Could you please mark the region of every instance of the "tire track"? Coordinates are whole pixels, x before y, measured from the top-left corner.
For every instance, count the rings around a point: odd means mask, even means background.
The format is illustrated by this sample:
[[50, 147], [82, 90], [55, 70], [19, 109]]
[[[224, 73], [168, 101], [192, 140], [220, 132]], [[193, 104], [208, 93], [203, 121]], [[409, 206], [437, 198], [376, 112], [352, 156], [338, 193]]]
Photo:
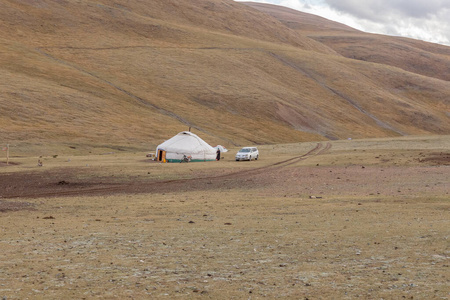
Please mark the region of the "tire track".
[[254, 176], [281, 169], [307, 159], [311, 157], [323, 154], [331, 148], [331, 143], [328, 142], [325, 146], [321, 143], [317, 143], [314, 148], [304, 154], [280, 161], [266, 166], [219, 175], [214, 176], [167, 180], [146, 182], [131, 182], [120, 184], [110, 184], [97, 187], [89, 187], [65, 190], [37, 192], [3, 196], [2, 199], [34, 198], [55, 197], [86, 196], [94, 196], [132, 193], [136, 194], [141, 193], [159, 193], [169, 191], [174, 191], [182, 189], [187, 190], [193, 190], [205, 188], [205, 186], [214, 183], [220, 183], [227, 179], [234, 179], [247, 178], [249, 175]]

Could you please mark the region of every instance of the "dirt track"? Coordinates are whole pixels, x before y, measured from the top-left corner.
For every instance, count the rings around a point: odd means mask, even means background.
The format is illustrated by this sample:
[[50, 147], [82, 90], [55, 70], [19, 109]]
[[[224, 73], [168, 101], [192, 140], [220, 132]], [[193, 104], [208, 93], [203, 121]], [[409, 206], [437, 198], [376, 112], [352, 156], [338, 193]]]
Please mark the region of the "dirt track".
[[223, 183], [228, 183], [235, 187], [236, 183], [233, 181], [240, 181], [243, 177], [252, 176], [260, 176], [269, 172], [273, 172], [285, 167], [296, 163], [309, 157], [322, 154], [331, 148], [330, 142], [324, 147], [322, 143], [318, 143], [314, 148], [304, 154], [261, 167], [253, 168], [249, 170], [242, 170], [220, 175], [213, 175], [209, 174], [204, 177], [194, 177], [190, 179], [180, 179], [152, 182], [135, 179], [129, 182], [119, 183], [112, 181], [107, 178], [96, 178], [94, 177], [84, 181], [80, 181], [73, 178], [79, 171], [71, 168], [67, 168], [37, 173], [24, 173], [0, 174], [0, 190], [2, 191], [0, 195], [3, 199], [18, 198], [33, 198], [63, 196], [84, 196], [122, 194], [131, 193], [146, 193], [171, 191], [177, 189], [185, 191], [189, 191], [201, 189], [215, 189], [217, 184], [221, 183], [221, 188], [226, 188]]
[[86, 299], [160, 298], [255, 299], [265, 298], [314, 299], [448, 299], [449, 219], [449, 166], [448, 153], [444, 151], [417, 151], [339, 150], [340, 145], [315, 144], [300, 151], [274, 147], [274, 156], [266, 155], [256, 162], [234, 162], [229, 159], [219, 163], [163, 165], [138, 158], [126, 169], [123, 162], [109, 170], [105, 164], [86, 167], [88, 160], [66, 167], [59, 167], [69, 163], [48, 158], [42, 168], [13, 166], [19, 172], [1, 172], [0, 222], [2, 235], [0, 243], [3, 259], [0, 263], [0, 295], [12, 299], [40, 298], [55, 299], [69, 298]]
[[[252, 189], [258, 189], [283, 193], [300, 193], [305, 191], [298, 187], [297, 182], [306, 183], [315, 186], [321, 186], [324, 182], [328, 187], [328, 192], [332, 190], [335, 195], [345, 194], [364, 195], [370, 191], [394, 196], [403, 193], [412, 194], [421, 192], [425, 186], [428, 189], [437, 189], [436, 193], [447, 193], [449, 188], [444, 185], [437, 185], [432, 183], [446, 176], [447, 170], [442, 170], [437, 166], [450, 164], [450, 154], [445, 152], [429, 154], [416, 159], [422, 166], [415, 165], [408, 167], [407, 171], [391, 166], [376, 166], [368, 167], [354, 166], [321, 168], [315, 167], [301, 168], [301, 173], [294, 165], [300, 162], [327, 153], [332, 147], [331, 143], [317, 143], [314, 147], [302, 154], [261, 166], [251, 168], [234, 170], [219, 174], [212, 172], [190, 174], [190, 178], [182, 178], [167, 180], [144, 179], [139, 177], [129, 177], [125, 180], [119, 181], [114, 178], [88, 173], [82, 168], [56, 168], [40, 172], [32, 172], [0, 173], [0, 200], [27, 198], [60, 197], [73, 196], [103, 196], [121, 194], [165, 193], [173, 191], [184, 192], [207, 190], [227, 190], [246, 185], [250, 179]], [[14, 207], [13, 202], [0, 201], [0, 210], [28, 208], [30, 206], [19, 203]], [[369, 177], [378, 181], [381, 176], [385, 179], [381, 180], [389, 184], [375, 183], [375, 187], [367, 181]], [[402, 182], [401, 186], [408, 185], [401, 191], [391, 186], [393, 182]], [[415, 181], [409, 179], [420, 178], [423, 173], [427, 174], [426, 178]]]

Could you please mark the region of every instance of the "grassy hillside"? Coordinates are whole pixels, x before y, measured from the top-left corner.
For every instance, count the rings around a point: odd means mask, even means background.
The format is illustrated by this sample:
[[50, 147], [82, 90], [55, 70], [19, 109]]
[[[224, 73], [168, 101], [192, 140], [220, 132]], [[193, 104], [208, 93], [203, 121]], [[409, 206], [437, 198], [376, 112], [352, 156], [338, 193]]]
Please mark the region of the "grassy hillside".
[[[166, 1], [128, 1], [124, 3], [112, 1], [16, 1], [0, 0], [0, 127], [0, 143], [37, 144], [54, 143], [66, 147], [110, 147], [149, 148], [189, 127], [213, 145], [219, 143], [229, 146], [250, 144], [295, 142], [310, 140], [393, 136], [417, 134], [448, 134], [450, 130], [449, 48], [412, 40], [365, 34], [321, 18], [289, 10], [289, 21], [253, 5], [224, 0]], [[280, 7], [270, 6], [271, 12], [280, 11]], [[409, 55], [404, 55], [405, 47]]]
[[287, 8], [252, 2], [248, 2], [247, 5], [258, 10], [274, 17], [284, 24], [285, 26], [322, 43], [328, 46], [340, 54], [348, 58], [394, 66], [415, 73], [448, 81], [450, 80], [450, 47], [411, 39], [364, 33], [342, 24], [309, 14], [300, 12]]

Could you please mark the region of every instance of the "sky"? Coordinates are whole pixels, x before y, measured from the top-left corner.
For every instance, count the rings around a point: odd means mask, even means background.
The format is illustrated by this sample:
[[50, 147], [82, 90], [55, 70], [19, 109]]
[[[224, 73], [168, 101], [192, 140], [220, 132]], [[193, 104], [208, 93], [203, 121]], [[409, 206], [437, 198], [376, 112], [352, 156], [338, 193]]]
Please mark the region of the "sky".
[[321, 16], [331, 20], [336, 21], [366, 32], [407, 37], [450, 46], [450, 0], [235, 0], [238, 1], [248, 1], [266, 3], [284, 6], [304, 12]]

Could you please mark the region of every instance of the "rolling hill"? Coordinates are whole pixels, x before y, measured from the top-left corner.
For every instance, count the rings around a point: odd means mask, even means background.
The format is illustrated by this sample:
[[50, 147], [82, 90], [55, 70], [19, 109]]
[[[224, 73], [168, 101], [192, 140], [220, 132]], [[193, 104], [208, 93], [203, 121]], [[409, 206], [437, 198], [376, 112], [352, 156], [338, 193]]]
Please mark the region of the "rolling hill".
[[41, 145], [53, 144], [65, 147], [94, 147], [147, 149], [190, 127], [211, 144], [235, 145], [295, 142], [313, 140], [440, 134], [450, 134], [450, 47], [410, 39], [370, 34], [315, 16], [272, 5], [236, 2], [229, 0], [148, 0], [112, 1], [0, 0], [0, 127], [0, 144], [7, 143]]

